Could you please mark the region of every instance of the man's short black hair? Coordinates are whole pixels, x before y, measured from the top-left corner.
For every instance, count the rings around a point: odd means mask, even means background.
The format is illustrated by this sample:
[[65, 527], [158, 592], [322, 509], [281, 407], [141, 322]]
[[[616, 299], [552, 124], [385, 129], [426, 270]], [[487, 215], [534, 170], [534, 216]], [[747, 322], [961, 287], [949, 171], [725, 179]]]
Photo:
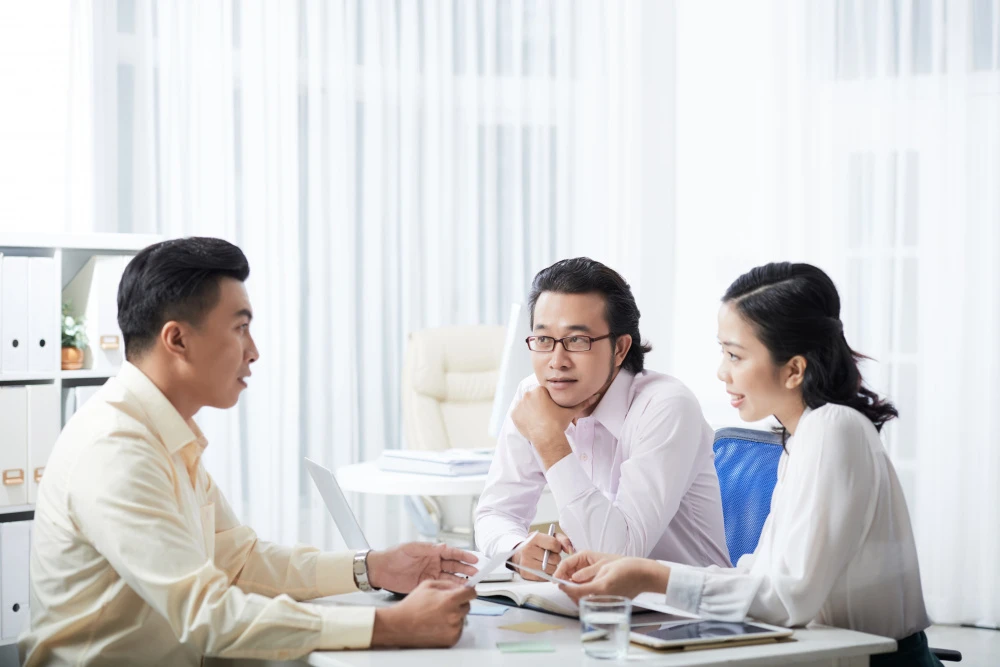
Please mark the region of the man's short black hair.
[[529, 296], [530, 321], [532, 329], [534, 324], [534, 308], [540, 294], [546, 291], [569, 294], [599, 293], [605, 299], [605, 318], [610, 328], [612, 348], [618, 337], [627, 334], [632, 337], [632, 344], [621, 367], [633, 373], [642, 372], [644, 365], [644, 355], [653, 348], [649, 343], [642, 343], [639, 328], [640, 313], [629, 285], [619, 273], [599, 262], [583, 256], [559, 261], [538, 273], [533, 280]]
[[127, 265], [118, 289], [118, 321], [124, 340], [126, 357], [130, 360], [138, 358], [152, 346], [164, 324], [170, 321], [182, 321], [198, 325], [206, 313], [216, 305], [220, 296], [219, 280], [226, 276], [244, 282], [250, 273], [247, 258], [238, 247], [221, 239], [205, 237], [191, 237], [164, 241], [147, 247], [138, 253]]

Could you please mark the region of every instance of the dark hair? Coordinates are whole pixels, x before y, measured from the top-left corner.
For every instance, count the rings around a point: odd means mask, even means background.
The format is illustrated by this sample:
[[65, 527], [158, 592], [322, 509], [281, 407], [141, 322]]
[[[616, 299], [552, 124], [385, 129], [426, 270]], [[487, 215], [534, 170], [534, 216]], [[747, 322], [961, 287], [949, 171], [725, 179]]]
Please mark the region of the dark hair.
[[629, 285], [619, 273], [601, 263], [586, 257], [579, 257], [559, 261], [538, 273], [534, 278], [529, 295], [530, 324], [533, 329], [535, 303], [541, 293], [546, 291], [569, 294], [600, 293], [605, 301], [605, 318], [610, 328], [612, 349], [618, 337], [626, 334], [631, 336], [632, 343], [621, 367], [633, 373], [642, 372], [644, 365], [644, 354], [653, 350], [650, 344], [641, 342], [639, 327], [640, 313]]
[[802, 355], [807, 361], [802, 388], [804, 404], [813, 409], [829, 403], [844, 405], [856, 409], [867, 417], [879, 431], [886, 422], [898, 416], [897, 408], [864, 385], [857, 362], [868, 357], [852, 350], [847, 343], [840, 318], [840, 298], [833, 282], [825, 272], [810, 264], [781, 262], [759, 266], [737, 278], [727, 290], [722, 301], [733, 304], [740, 315], [750, 324], [777, 364], [783, 364], [794, 356]]
[[221, 239], [202, 237], [192, 237], [165, 241], [146, 247], [131, 260], [125, 269], [118, 290], [118, 322], [124, 338], [126, 357], [131, 360], [144, 353], [154, 342], [164, 324], [170, 321], [183, 321], [198, 325], [205, 314], [219, 302], [219, 278], [228, 277], [244, 282], [250, 273], [246, 257], [238, 247]]

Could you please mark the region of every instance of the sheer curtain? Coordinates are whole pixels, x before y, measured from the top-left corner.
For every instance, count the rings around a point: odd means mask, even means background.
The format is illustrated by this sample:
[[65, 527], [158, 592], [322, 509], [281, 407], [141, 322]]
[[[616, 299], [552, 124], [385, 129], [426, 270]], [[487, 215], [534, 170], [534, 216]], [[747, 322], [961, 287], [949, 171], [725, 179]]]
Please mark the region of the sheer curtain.
[[678, 276], [703, 288], [679, 291], [676, 321], [696, 320], [699, 325], [678, 327], [675, 363], [678, 374], [697, 386], [717, 424], [732, 420], [715, 381], [704, 374], [713, 353], [714, 311], [725, 285], [741, 271], [759, 262], [786, 259], [812, 261], [829, 271], [840, 288], [848, 341], [877, 360], [865, 366], [867, 381], [898, 404], [902, 418], [885, 429], [884, 440], [902, 480], [915, 527], [929, 611], [936, 622], [1000, 625], [1000, 452], [994, 443], [1000, 422], [995, 406], [1000, 397], [1000, 205], [995, 187], [1000, 175], [1000, 8], [994, 0], [824, 0], [820, 2], [682, 2], [678, 6], [677, 213]]
[[[670, 172], [672, 46], [671, 9], [655, 2], [488, 0], [236, 2], [96, 0], [92, 20], [76, 24], [94, 40], [96, 215], [73, 228], [225, 237], [242, 246], [252, 264], [248, 289], [255, 308], [254, 333], [262, 355], [239, 407], [226, 413], [204, 411], [200, 418], [211, 441], [205, 462], [241, 516], [265, 538], [335, 547], [341, 542], [301, 465], [305, 455], [333, 468], [376, 457], [383, 448], [400, 447], [400, 371], [408, 331], [450, 324], [501, 323], [512, 301], [522, 301], [535, 272], [558, 258], [585, 253], [617, 267], [650, 295], [669, 287], [665, 242], [671, 234]], [[403, 522], [396, 502], [369, 496], [358, 499], [370, 540], [380, 545], [396, 540]], [[666, 333], [663, 313], [651, 317], [651, 325]]]

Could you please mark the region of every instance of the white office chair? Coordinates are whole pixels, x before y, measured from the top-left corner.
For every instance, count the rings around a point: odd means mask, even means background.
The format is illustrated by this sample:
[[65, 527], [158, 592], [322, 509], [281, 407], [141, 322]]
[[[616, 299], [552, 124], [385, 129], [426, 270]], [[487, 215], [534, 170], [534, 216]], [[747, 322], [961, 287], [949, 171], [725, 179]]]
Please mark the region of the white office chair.
[[[410, 449], [430, 450], [459, 449], [493, 449], [496, 442], [488, 430], [505, 338], [505, 327], [482, 325], [425, 329], [410, 334], [404, 362], [402, 381], [402, 402], [404, 446]], [[422, 536], [466, 546], [473, 544], [475, 498], [451, 498], [422, 496], [407, 498], [408, 510]]]

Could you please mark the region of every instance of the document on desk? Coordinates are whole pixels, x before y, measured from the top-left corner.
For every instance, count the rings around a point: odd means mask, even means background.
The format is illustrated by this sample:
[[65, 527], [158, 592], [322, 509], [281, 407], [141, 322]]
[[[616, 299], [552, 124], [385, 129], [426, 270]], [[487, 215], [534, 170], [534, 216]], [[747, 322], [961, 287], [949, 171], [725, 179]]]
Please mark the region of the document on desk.
[[482, 581], [488, 574], [508, 561], [514, 555], [526, 547], [537, 533], [537, 531], [527, 536], [517, 547], [507, 552], [497, 554], [487, 563], [480, 569], [478, 573], [467, 580], [465, 586], [470, 587], [474, 587]]

